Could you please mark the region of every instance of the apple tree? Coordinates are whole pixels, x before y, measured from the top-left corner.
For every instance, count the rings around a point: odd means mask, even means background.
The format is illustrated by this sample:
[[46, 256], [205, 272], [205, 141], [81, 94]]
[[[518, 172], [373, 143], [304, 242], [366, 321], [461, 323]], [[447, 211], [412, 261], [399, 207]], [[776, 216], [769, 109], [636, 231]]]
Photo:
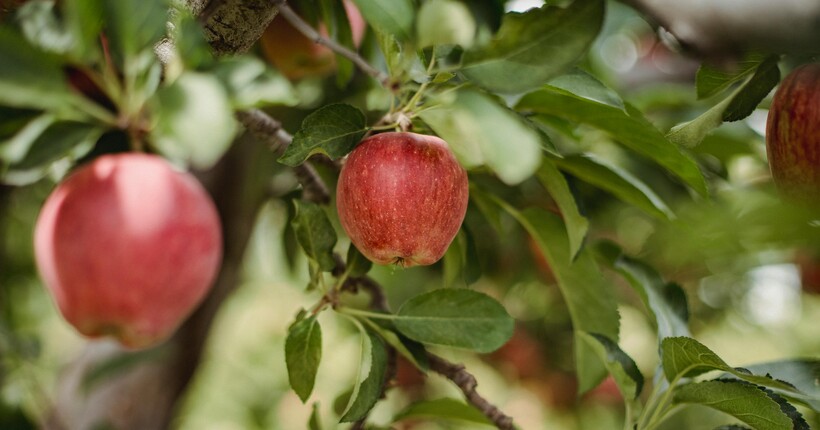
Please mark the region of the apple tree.
[[66, 429], [253, 428], [448, 428], [805, 429], [820, 425], [820, 352], [816, 324], [820, 315], [820, 236], [816, 198], [820, 189], [820, 68], [812, 59], [820, 52], [820, 5], [813, 0], [694, 2], [630, 0], [505, 1], [405, 0], [2, 0], [0, 9], [0, 427]]

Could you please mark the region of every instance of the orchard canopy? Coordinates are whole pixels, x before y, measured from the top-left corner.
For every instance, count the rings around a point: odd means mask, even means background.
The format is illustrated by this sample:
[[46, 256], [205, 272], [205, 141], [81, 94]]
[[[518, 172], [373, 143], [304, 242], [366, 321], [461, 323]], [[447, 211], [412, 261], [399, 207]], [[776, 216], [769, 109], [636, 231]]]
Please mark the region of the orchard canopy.
[[0, 429], [240, 429], [471, 429], [802, 430], [820, 427], [820, 4], [812, 0], [0, 0]]

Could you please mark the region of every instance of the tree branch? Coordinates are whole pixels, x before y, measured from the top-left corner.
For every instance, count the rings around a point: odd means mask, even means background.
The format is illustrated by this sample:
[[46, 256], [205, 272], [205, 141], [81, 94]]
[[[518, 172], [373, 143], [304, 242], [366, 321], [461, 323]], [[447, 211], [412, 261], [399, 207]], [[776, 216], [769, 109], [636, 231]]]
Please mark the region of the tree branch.
[[707, 0], [621, 0], [647, 16], [675, 36], [684, 47], [698, 55], [716, 59], [726, 55], [739, 54], [749, 50], [761, 50], [777, 53], [806, 54], [820, 52], [820, 2], [813, 0], [723, 0], [719, 1]]
[[327, 47], [336, 53], [343, 56], [353, 62], [362, 71], [376, 80], [383, 86], [388, 89], [392, 88], [389, 76], [375, 68], [370, 64], [356, 52], [340, 44], [333, 40], [323, 36], [308, 23], [304, 20], [288, 5], [286, 0], [274, 0], [273, 2], [278, 8], [281, 15], [295, 28], [301, 32], [304, 36], [318, 44], [323, 45]]

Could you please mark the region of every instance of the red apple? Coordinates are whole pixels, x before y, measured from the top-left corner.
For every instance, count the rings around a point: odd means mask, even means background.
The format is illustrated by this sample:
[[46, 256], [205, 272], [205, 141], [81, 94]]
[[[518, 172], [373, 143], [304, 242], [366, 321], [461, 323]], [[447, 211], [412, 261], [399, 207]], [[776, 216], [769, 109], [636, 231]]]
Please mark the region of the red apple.
[[784, 78], [775, 94], [769, 111], [766, 135], [768, 157], [773, 179], [779, 190], [788, 197], [816, 204], [820, 199], [820, 62], [801, 66]]
[[168, 338], [204, 297], [212, 285], [221, 262], [222, 242], [220, 223], [215, 207], [207, 193], [192, 175], [173, 169], [164, 159], [152, 155], [129, 153], [103, 156], [80, 168], [59, 185], [46, 200], [36, 223], [34, 242], [37, 266], [47, 288], [53, 296], [64, 318], [82, 334], [91, 337], [111, 335], [128, 348], [147, 348]]
[[366, 257], [379, 264], [395, 263], [404, 267], [433, 264], [442, 257], [458, 231], [465, 216], [468, 200], [468, 183], [466, 171], [459, 164], [445, 141], [437, 137], [405, 132], [392, 132], [374, 135], [362, 141], [349, 156], [341, 171], [337, 188], [337, 207], [341, 223], [351, 240]]
[[[327, 47], [307, 38], [295, 28], [283, 16], [278, 16], [270, 24], [260, 39], [261, 48], [264, 55], [282, 74], [290, 79], [295, 80], [311, 76], [325, 76], [330, 74], [336, 69], [335, 54]], [[359, 46], [364, 36], [366, 24], [357, 7], [350, 1], [343, 1], [345, 11], [349, 21], [354, 45]], [[324, 25], [319, 25], [319, 33], [328, 38], [327, 30]]]

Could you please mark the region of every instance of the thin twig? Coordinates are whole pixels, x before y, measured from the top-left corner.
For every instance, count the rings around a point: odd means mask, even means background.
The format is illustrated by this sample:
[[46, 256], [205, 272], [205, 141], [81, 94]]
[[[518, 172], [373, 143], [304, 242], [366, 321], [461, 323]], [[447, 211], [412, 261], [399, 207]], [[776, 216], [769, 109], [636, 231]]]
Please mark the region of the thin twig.
[[274, 4], [278, 7], [280, 14], [294, 27], [305, 36], [316, 43], [327, 47], [336, 53], [343, 56], [351, 61], [361, 70], [378, 81], [383, 86], [388, 89], [392, 89], [391, 81], [388, 75], [375, 68], [370, 64], [356, 52], [340, 44], [333, 40], [323, 36], [308, 23], [304, 20], [288, 5], [286, 0], [274, 0]]

